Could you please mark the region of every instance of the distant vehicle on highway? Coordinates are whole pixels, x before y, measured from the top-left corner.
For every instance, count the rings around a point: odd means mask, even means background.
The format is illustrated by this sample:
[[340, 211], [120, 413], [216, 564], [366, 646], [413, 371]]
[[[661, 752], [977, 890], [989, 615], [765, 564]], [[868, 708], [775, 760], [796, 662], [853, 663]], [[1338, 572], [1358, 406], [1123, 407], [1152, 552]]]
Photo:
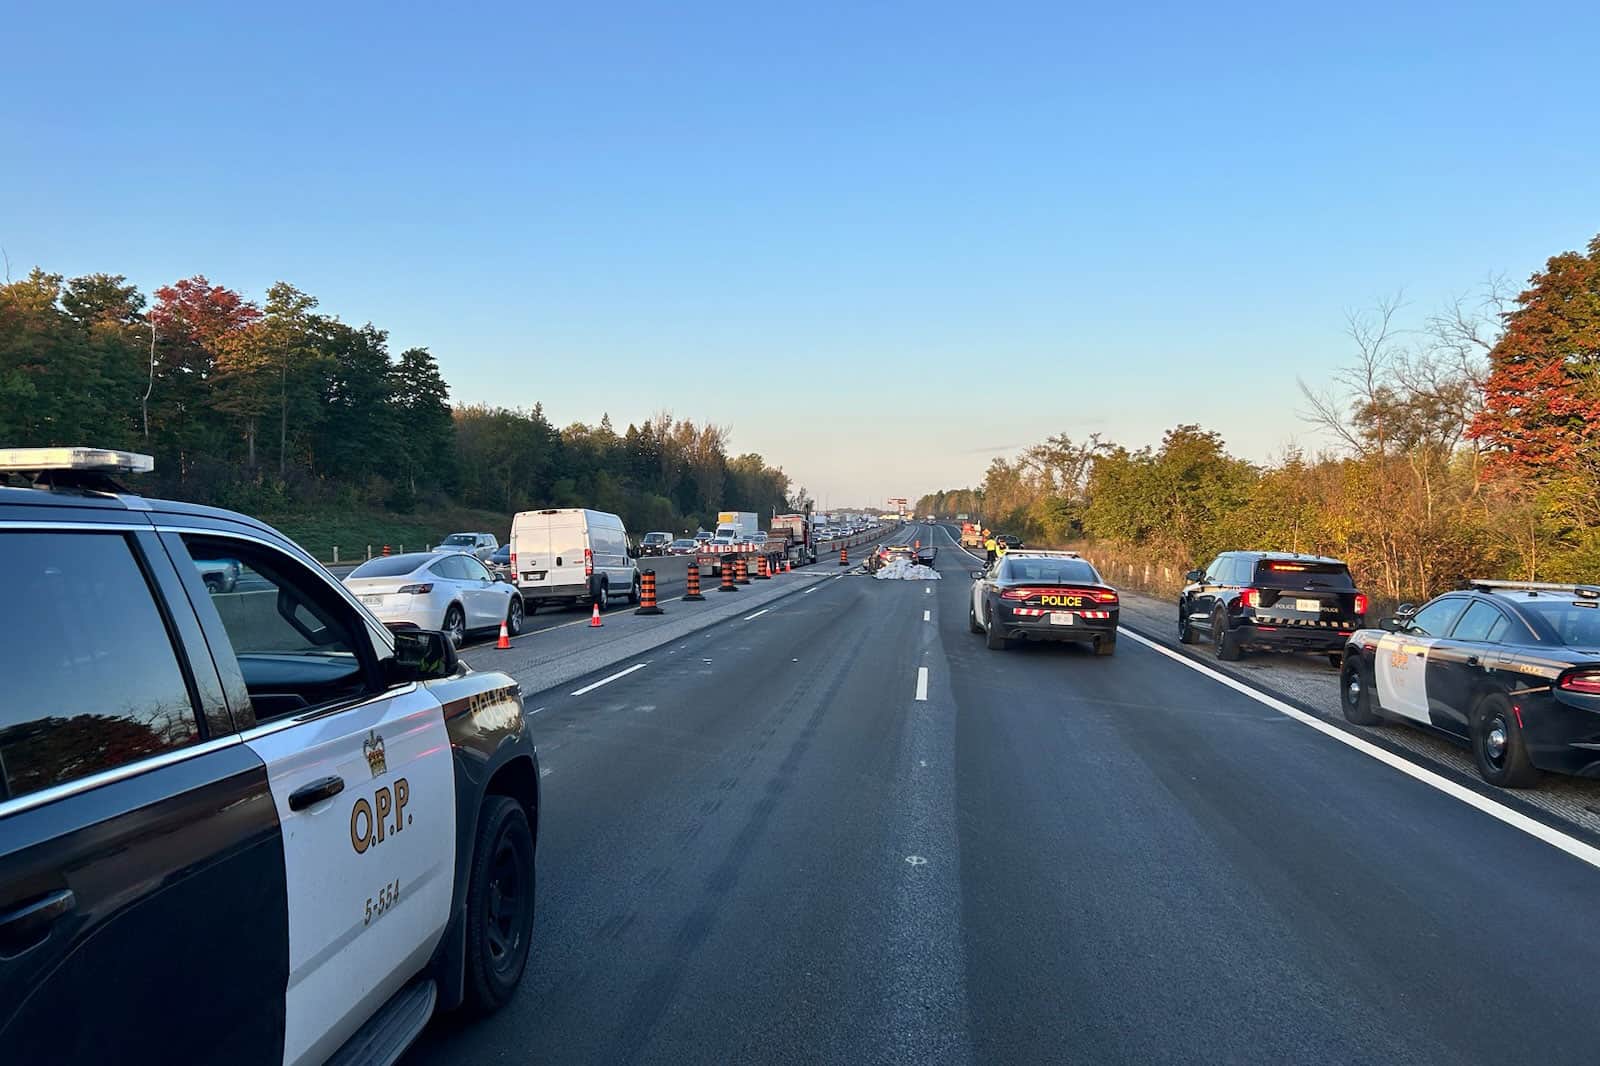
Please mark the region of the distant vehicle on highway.
[[759, 532], [759, 517], [755, 512], [719, 511], [716, 531], [718, 535], [726, 535], [731, 537], [744, 536]]
[[495, 577], [476, 556], [463, 552], [413, 553], [372, 559], [357, 567], [342, 581], [381, 622], [392, 629], [440, 630], [446, 634], [457, 648], [461, 646], [470, 632], [498, 628], [503, 620], [511, 636], [521, 632], [525, 613], [522, 598], [510, 582]]
[[937, 557], [937, 548], [929, 546], [918, 549], [909, 544], [884, 545], [869, 553], [864, 564], [864, 569], [870, 573], [875, 573], [890, 563], [903, 562], [933, 567]]
[[239, 560], [231, 558], [219, 559], [194, 559], [194, 565], [200, 573], [206, 589], [213, 594], [234, 592], [237, 587], [241, 573], [241, 565]]
[[482, 561], [487, 560], [500, 545], [494, 534], [483, 532], [462, 532], [450, 534], [436, 547], [440, 550], [462, 551], [472, 554]]
[[512, 575], [510, 561], [511, 544], [507, 542], [496, 549], [485, 563], [491, 573], [507, 581], [511, 581]]
[[[491, 1012], [513, 998], [532, 946], [540, 770], [516, 681], [496, 671], [466, 672], [440, 632], [390, 632], [298, 545], [250, 515], [141, 496], [110, 478], [151, 471], [151, 457], [99, 449], [0, 450], [0, 474], [48, 475], [48, 487], [0, 489], [6, 520], [0, 562], [0, 625], [17, 654], [8, 658], [0, 729], [0, 1040], [6, 1063], [223, 1062], [240, 1066], [393, 1061], [436, 1011]], [[207, 590], [202, 563], [222, 559], [238, 563], [240, 594]], [[174, 1012], [177, 988], [195, 991], [204, 1007]]]
[[1009, 553], [985, 569], [972, 571], [973, 582], [969, 602], [969, 630], [985, 636], [988, 648], [1002, 651], [1015, 639], [1092, 643], [1095, 655], [1113, 655], [1116, 644], [1120, 608], [1118, 592], [1104, 581], [1092, 565], [1075, 553], [1032, 550]]
[[1473, 582], [1468, 590], [1446, 593], [1417, 608], [1407, 603], [1376, 629], [1361, 629], [1348, 637], [1341, 672], [1341, 702], [1346, 719], [1358, 725], [1374, 725], [1387, 720], [1407, 721], [1470, 746], [1479, 774], [1491, 784], [1512, 788], [1534, 785], [1541, 770], [1586, 777], [1600, 776], [1600, 750], [1595, 746], [1596, 723], [1600, 721], [1600, 586], [1484, 580]]
[[695, 553], [699, 546], [699, 542], [691, 538], [681, 538], [672, 541], [667, 547], [666, 554], [671, 555], [690, 555]]
[[644, 535], [640, 542], [640, 555], [645, 556], [660, 556], [666, 554], [667, 546], [673, 541], [672, 534], [665, 532], [649, 532]]
[[1248, 647], [1325, 653], [1334, 667], [1340, 667], [1347, 638], [1364, 624], [1368, 598], [1358, 591], [1345, 563], [1335, 558], [1288, 553], [1255, 551], [1222, 553], [1205, 568], [1190, 571], [1178, 599], [1179, 639], [1186, 644], [1210, 640], [1217, 659], [1236, 661]]
[[715, 535], [712, 531], [701, 529], [695, 533], [693, 539], [698, 543], [702, 544], [712, 540]]
[[639, 601], [642, 577], [634, 558], [629, 554], [627, 531], [621, 518], [615, 514], [588, 509], [568, 508], [525, 511], [514, 515], [511, 538], [514, 579], [530, 615], [542, 604], [557, 603], [597, 604], [603, 611], [615, 600], [625, 597], [636, 605]]
[[997, 534], [994, 538], [998, 545], [1004, 545], [1008, 551], [1011, 551], [1023, 548], [1024, 544], [1020, 537], [1010, 534]]

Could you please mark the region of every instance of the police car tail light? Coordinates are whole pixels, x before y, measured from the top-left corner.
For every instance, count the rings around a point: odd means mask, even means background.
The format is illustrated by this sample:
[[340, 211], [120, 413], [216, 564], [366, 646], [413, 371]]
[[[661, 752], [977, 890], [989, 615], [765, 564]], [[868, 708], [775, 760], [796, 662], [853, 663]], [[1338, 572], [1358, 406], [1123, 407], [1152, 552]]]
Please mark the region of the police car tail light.
[[1558, 681], [1558, 687], [1563, 690], [1580, 694], [1593, 695], [1600, 695], [1600, 670], [1583, 670], [1566, 674]]
[[592, 576], [593, 572], [593, 554], [592, 549], [584, 548], [584, 564], [586, 576]]
[[1357, 593], [1354, 598], [1354, 613], [1358, 615], [1363, 615], [1367, 612], [1368, 606], [1368, 598], [1365, 594]]
[[1246, 588], [1241, 591], [1240, 600], [1241, 606], [1251, 608], [1255, 608], [1261, 606], [1261, 595], [1259, 590], [1252, 588]]
[[399, 594], [425, 595], [431, 592], [433, 587], [432, 583], [420, 583], [404, 585], [397, 590]]

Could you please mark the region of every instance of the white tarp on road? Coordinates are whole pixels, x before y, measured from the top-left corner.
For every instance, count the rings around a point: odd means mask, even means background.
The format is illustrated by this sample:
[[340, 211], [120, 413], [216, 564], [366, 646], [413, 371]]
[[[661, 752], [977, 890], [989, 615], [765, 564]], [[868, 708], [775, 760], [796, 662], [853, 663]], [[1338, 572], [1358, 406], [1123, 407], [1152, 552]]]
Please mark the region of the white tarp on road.
[[873, 575], [877, 580], [936, 580], [941, 579], [940, 573], [931, 567], [906, 560], [896, 560], [886, 564]]

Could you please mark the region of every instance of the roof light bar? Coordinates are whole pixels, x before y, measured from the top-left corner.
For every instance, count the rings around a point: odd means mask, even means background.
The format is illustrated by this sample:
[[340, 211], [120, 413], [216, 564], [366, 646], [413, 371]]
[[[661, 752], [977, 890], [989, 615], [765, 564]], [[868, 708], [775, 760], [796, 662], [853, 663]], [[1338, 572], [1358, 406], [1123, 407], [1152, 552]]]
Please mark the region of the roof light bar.
[[1469, 584], [1472, 589], [1498, 589], [1519, 590], [1536, 592], [1545, 591], [1566, 593], [1588, 598], [1600, 598], [1600, 586], [1568, 583], [1530, 582], [1499, 580], [1473, 579]]
[[0, 470], [25, 473], [40, 473], [50, 471], [77, 471], [101, 473], [147, 473], [153, 471], [154, 459], [151, 455], [122, 451], [78, 446], [67, 447], [0, 449]]

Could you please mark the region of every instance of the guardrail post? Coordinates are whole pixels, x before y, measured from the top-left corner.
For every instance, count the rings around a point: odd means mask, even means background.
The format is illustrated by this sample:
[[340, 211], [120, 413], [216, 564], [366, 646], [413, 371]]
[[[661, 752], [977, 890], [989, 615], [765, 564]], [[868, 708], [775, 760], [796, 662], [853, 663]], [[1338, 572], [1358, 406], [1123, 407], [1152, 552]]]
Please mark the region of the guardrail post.
[[332, 560], [334, 565], [339, 564], [339, 553], [338, 546], [334, 544], [332, 551]]
[[366, 558], [370, 561], [372, 557], [372, 547], [370, 543], [366, 547]]

